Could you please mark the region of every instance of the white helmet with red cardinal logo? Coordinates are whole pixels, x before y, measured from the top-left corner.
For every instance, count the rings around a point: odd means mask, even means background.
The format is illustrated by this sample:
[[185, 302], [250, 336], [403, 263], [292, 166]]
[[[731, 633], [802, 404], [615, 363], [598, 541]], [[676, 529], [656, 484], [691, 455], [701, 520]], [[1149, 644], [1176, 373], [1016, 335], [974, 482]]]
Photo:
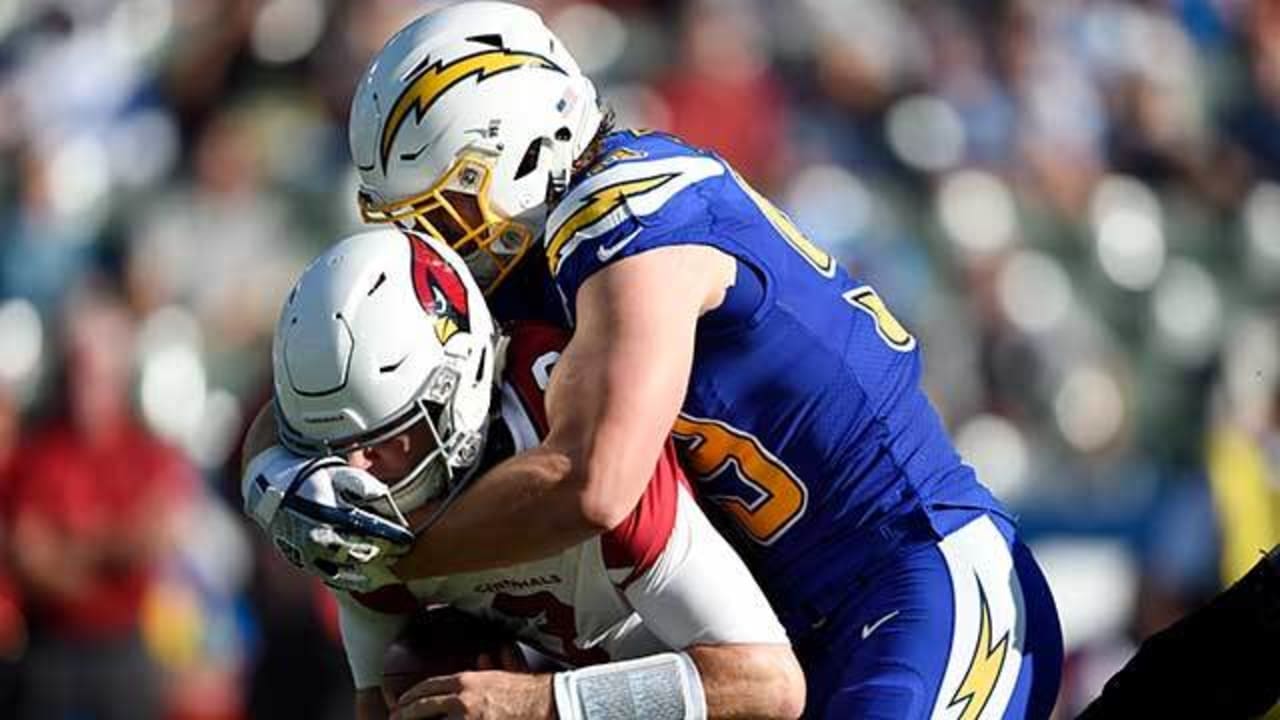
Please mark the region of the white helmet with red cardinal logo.
[[405, 513], [459, 485], [475, 467], [482, 450], [494, 388], [498, 335], [481, 293], [460, 258], [443, 243], [419, 234], [388, 228], [352, 235], [331, 248], [309, 265], [292, 290], [282, 311], [273, 342], [273, 371], [277, 419], [282, 440], [293, 451], [312, 456], [341, 455], [376, 445], [425, 423], [436, 443], [406, 476], [388, 481], [394, 511]]

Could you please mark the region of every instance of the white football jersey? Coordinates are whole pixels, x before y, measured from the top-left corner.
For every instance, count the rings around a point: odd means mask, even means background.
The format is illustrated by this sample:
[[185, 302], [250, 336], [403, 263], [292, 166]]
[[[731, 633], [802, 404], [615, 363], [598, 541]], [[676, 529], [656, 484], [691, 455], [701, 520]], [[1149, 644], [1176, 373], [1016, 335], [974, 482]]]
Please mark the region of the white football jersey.
[[[520, 640], [572, 666], [636, 657], [701, 644], [748, 643], [787, 643], [785, 632], [744, 564], [706, 518], [694, 500], [669, 442], [634, 513], [611, 531], [551, 557], [502, 569], [422, 579], [361, 596], [339, 594], [343, 641], [358, 689], [379, 686], [383, 653], [416, 608], [442, 603], [507, 626]], [[517, 326], [510, 343], [501, 395], [501, 416], [513, 436], [516, 452], [536, 446], [547, 428], [542, 396], [551, 368], [568, 337], [561, 331], [544, 325]]]

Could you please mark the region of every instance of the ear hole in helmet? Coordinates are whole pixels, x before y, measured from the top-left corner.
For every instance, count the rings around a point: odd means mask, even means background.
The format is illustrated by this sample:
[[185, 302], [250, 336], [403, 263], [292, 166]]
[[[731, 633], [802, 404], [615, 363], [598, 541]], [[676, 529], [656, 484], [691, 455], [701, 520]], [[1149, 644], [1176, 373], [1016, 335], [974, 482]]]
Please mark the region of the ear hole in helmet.
[[514, 176], [514, 180], [519, 180], [533, 172], [537, 167], [542, 144], [540, 139], [534, 139], [528, 147], [518, 167]]

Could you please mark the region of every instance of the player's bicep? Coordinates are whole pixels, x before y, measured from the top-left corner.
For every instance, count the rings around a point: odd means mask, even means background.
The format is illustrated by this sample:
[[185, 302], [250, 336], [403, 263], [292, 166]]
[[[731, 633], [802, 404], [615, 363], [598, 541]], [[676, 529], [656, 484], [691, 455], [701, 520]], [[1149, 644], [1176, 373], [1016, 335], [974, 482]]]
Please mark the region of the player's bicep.
[[574, 334], [552, 374], [546, 400], [550, 432], [545, 445], [567, 454], [582, 485], [584, 506], [600, 509], [606, 527], [623, 519], [643, 491], [645, 483], [684, 398], [690, 374], [697, 321], [709, 294], [708, 268], [727, 258], [714, 249], [694, 246], [658, 248], [615, 263], [597, 272], [584, 283], [576, 295], [577, 322]]
[[787, 644], [786, 634], [761, 590], [741, 559], [711, 525], [686, 490], [679, 493], [677, 518], [665, 548], [654, 564], [627, 586], [624, 592], [629, 602], [656, 636], [671, 648], [680, 649], [696, 645], [753, 644]]

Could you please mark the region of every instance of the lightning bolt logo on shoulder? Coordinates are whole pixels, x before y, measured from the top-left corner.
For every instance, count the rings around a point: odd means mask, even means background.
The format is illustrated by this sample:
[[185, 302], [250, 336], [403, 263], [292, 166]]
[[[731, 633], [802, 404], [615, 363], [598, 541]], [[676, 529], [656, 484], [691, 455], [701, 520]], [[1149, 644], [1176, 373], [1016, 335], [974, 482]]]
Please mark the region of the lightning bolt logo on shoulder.
[[654, 176], [622, 181], [597, 189], [582, 200], [581, 204], [554, 232], [547, 244], [547, 255], [553, 276], [558, 270], [560, 262], [563, 258], [565, 245], [575, 234], [598, 222], [623, 205], [629, 197], [633, 197], [650, 192], [666, 184], [680, 174], [676, 172], [666, 172]]
[[396, 100], [387, 116], [380, 139], [380, 159], [385, 172], [395, 138], [413, 110], [415, 121], [420, 121], [434, 104], [449, 90], [472, 76], [479, 83], [502, 73], [526, 67], [544, 69], [567, 75], [565, 71], [548, 58], [534, 53], [503, 49], [495, 49], [464, 56], [447, 63], [441, 60], [432, 63], [424, 62], [415, 72], [415, 76]]

